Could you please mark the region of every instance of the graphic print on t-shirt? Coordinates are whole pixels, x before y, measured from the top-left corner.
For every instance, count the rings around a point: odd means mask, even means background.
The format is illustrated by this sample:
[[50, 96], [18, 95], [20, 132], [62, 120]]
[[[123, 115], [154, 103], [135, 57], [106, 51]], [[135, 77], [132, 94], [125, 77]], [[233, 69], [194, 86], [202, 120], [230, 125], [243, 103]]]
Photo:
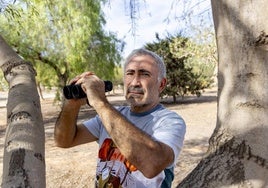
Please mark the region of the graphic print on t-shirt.
[[114, 143], [111, 138], [106, 138], [103, 143], [100, 149], [98, 154], [99, 160], [97, 165], [96, 180], [96, 187], [101, 188], [117, 188], [132, 187], [136, 187], [135, 184], [135, 179], [131, 174], [131, 172], [136, 171], [136, 167], [131, 164], [121, 153]]

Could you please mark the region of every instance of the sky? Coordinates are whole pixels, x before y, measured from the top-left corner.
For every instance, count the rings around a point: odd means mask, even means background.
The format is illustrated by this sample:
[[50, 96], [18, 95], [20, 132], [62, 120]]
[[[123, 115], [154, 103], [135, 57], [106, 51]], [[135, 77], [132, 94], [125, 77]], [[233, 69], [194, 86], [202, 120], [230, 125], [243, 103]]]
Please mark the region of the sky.
[[[193, 15], [196, 14], [195, 11], [204, 10], [210, 7], [210, 0], [192, 0], [193, 4], [183, 4], [183, 0], [164, 0], [166, 1], [160, 0], [140, 0], [138, 19], [136, 25], [135, 36], [133, 36], [133, 31], [131, 28], [131, 20], [129, 16], [130, 11], [125, 4], [129, 2], [129, 0], [112, 0], [110, 4], [105, 6], [104, 10], [106, 21], [106, 30], [112, 31], [116, 33], [118, 38], [124, 40], [126, 44], [123, 56], [127, 56], [133, 49], [142, 47], [145, 43], [156, 41], [155, 36], [156, 31], [161, 38], [165, 38], [168, 34], [172, 34], [172, 35], [180, 33], [185, 26], [184, 22], [180, 23], [176, 17], [180, 17], [180, 20], [183, 14], [184, 10], [190, 7], [198, 7], [192, 10]], [[179, 2], [182, 4], [175, 4], [175, 2]], [[169, 23], [165, 20], [169, 19]]]

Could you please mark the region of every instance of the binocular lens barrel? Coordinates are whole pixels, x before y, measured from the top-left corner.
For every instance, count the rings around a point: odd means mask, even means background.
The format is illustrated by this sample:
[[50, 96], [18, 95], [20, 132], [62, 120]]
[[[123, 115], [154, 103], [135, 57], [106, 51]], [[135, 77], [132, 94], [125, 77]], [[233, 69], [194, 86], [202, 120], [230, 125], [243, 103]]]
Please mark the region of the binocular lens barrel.
[[[78, 85], [72, 84], [70, 85], [64, 86], [63, 91], [63, 93], [66, 99], [79, 99], [84, 98], [86, 97], [86, 93], [83, 90], [81, 86], [82, 85]], [[104, 81], [105, 87], [105, 92], [111, 91], [113, 89], [113, 85], [111, 81]]]

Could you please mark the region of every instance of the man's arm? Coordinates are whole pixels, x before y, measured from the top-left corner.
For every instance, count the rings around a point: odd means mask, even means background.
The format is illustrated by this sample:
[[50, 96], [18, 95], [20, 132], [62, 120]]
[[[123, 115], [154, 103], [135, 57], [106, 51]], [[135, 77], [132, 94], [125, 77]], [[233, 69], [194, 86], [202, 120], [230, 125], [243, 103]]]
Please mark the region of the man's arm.
[[93, 106], [99, 115], [107, 131], [113, 140], [124, 156], [146, 176], [146, 177], [151, 178], [155, 177], [157, 175], [174, 161], [174, 152], [170, 147], [163, 143], [153, 140], [150, 136], [143, 132], [131, 123], [107, 102], [98, 102]]
[[142, 172], [144, 176], [148, 178], [152, 178], [159, 174], [163, 170], [168, 166], [174, 162], [174, 153], [171, 147], [163, 143], [153, 140], [150, 136], [143, 132], [130, 122], [111, 105], [108, 101], [105, 95], [104, 83], [97, 76], [90, 74], [84, 73], [79, 79], [76, 83], [80, 84], [87, 96], [88, 101], [91, 106], [95, 109], [99, 116], [108, 133], [111, 137], [124, 156], [136, 167]]
[[104, 83], [99, 78], [95, 76], [90, 75], [84, 77], [77, 82], [81, 82], [83, 90], [87, 93], [87, 97], [90, 105], [95, 109], [99, 116], [108, 133], [111, 137], [124, 156], [148, 178], [152, 178], [159, 174], [163, 170], [168, 166], [173, 163], [175, 157], [172, 148], [163, 143], [154, 140], [148, 135], [139, 129], [129, 121], [112, 106], [108, 101], [105, 95], [104, 90]]
[[64, 104], [61, 112], [56, 122], [54, 132], [54, 136], [55, 142], [58, 147], [67, 148], [86, 143], [91, 142], [97, 140], [95, 136], [94, 136], [89, 132], [85, 126], [81, 125], [77, 125], [77, 118], [80, 108], [82, 104], [80, 100], [66, 100]]

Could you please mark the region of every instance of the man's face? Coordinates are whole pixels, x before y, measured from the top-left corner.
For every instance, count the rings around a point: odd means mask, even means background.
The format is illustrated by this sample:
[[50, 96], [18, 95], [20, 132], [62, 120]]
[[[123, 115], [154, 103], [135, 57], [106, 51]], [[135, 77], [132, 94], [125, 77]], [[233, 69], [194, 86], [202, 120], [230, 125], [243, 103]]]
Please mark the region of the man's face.
[[160, 92], [164, 89], [166, 82], [165, 78], [160, 81], [158, 80], [159, 70], [157, 65], [152, 57], [147, 55], [143, 55], [141, 56], [137, 56], [132, 58], [128, 64], [125, 69], [124, 80], [125, 94], [126, 100], [130, 103], [132, 111], [137, 112], [143, 112], [149, 110], [154, 107], [159, 103], [159, 96]]

